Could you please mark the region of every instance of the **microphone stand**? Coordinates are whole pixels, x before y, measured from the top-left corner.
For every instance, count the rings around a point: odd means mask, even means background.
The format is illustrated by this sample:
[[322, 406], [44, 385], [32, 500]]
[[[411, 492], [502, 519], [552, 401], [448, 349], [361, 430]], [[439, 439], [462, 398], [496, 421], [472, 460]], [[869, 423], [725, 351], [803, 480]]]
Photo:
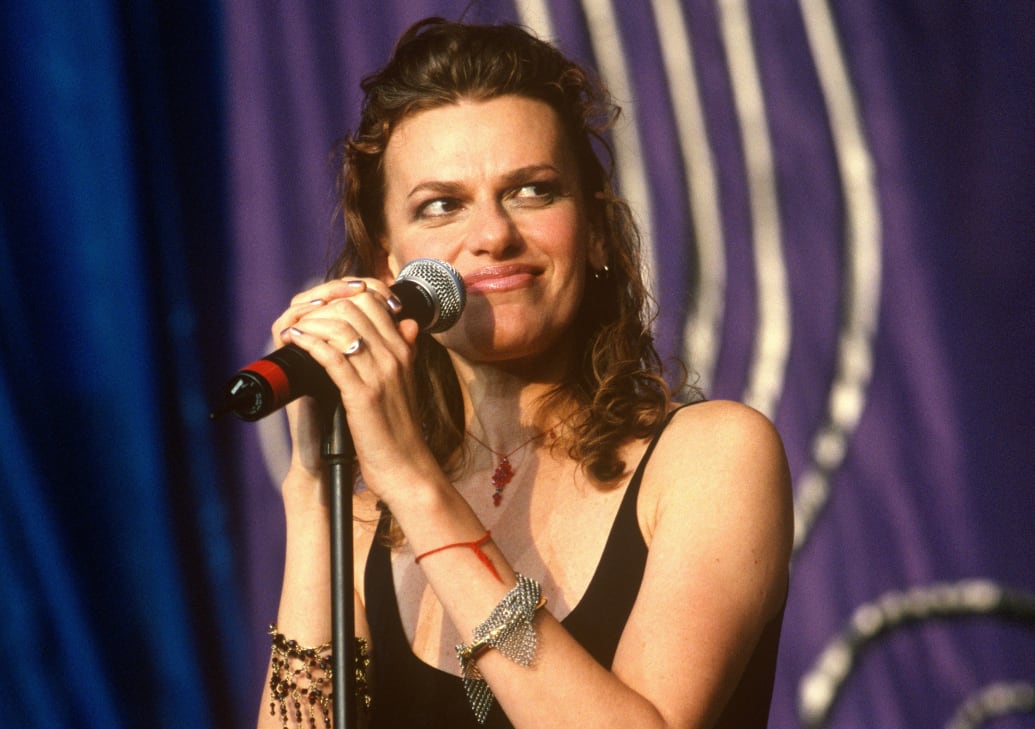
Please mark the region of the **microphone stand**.
[[352, 531], [352, 495], [351, 468], [355, 452], [341, 400], [337, 396], [334, 412], [324, 434], [323, 457], [329, 466], [331, 498], [331, 516], [332, 660], [332, 697], [333, 725], [335, 729], [350, 729], [356, 726], [354, 637], [355, 633], [354, 594], [354, 569]]

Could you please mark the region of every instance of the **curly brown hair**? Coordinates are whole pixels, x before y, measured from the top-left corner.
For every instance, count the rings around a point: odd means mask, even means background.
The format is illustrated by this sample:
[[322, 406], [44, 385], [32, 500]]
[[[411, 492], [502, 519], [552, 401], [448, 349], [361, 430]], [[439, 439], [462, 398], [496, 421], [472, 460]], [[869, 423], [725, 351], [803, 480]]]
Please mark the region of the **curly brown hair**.
[[[615, 195], [612, 180], [613, 154], [606, 135], [620, 112], [601, 83], [551, 45], [514, 24], [475, 25], [430, 18], [414, 24], [401, 36], [387, 65], [361, 82], [365, 97], [358, 129], [341, 143], [338, 190], [347, 243], [332, 268], [331, 275], [374, 275], [384, 226], [384, 154], [393, 131], [401, 121], [418, 112], [459, 102], [515, 95], [543, 101], [556, 111], [575, 157], [592, 227], [604, 242], [609, 266], [588, 279], [587, 288], [572, 331], [578, 356], [573, 358], [561, 383], [540, 404], [545, 408], [579, 412], [565, 441], [570, 453], [598, 483], [613, 481], [626, 471], [618, 447], [632, 438], [648, 437], [664, 418], [672, 398], [651, 333], [653, 302], [641, 276], [640, 238], [627, 204]], [[419, 336], [416, 357], [421, 414], [433, 452], [444, 466], [454, 466], [462, 448], [465, 427], [459, 385], [445, 349], [429, 336]]]

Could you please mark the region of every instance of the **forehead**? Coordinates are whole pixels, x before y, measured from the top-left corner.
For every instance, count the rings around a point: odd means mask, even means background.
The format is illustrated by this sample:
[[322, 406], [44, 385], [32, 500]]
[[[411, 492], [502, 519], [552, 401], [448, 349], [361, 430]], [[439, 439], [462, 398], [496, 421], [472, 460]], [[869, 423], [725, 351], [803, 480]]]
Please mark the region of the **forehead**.
[[550, 164], [562, 172], [571, 169], [572, 160], [565, 144], [563, 130], [556, 112], [545, 102], [513, 95], [481, 101], [465, 100], [419, 112], [403, 120], [393, 132], [385, 152], [385, 181], [389, 191], [401, 184], [406, 189], [427, 179], [452, 180], [487, 177], [530, 165]]

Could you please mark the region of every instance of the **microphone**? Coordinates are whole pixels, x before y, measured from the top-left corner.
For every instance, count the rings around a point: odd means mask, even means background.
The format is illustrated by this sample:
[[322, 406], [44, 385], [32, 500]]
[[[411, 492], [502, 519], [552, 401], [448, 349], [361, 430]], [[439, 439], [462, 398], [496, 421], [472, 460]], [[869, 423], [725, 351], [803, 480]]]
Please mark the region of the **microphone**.
[[[243, 368], [227, 383], [225, 401], [208, 416], [215, 419], [231, 412], [243, 420], [255, 422], [301, 396], [310, 395], [320, 398], [333, 395], [337, 389], [322, 367], [304, 350], [293, 344], [289, 344]], [[402, 305], [396, 319], [414, 319], [422, 332], [441, 332], [458, 322], [466, 303], [466, 291], [461, 277], [450, 264], [435, 259], [419, 258], [406, 264], [390, 288]]]

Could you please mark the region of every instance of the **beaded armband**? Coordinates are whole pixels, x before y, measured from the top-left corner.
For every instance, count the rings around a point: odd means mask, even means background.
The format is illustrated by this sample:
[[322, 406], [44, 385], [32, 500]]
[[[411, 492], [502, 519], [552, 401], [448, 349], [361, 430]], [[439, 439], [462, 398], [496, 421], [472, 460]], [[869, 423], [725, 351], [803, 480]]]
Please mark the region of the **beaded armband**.
[[[283, 729], [290, 729], [289, 720], [294, 719], [294, 726], [301, 727], [305, 721], [311, 729], [316, 729], [318, 714], [325, 729], [331, 727], [331, 713], [333, 670], [330, 641], [314, 647], [305, 647], [279, 633], [276, 625], [271, 625], [268, 633], [272, 637], [270, 689], [270, 715], [275, 717], [279, 713]], [[356, 636], [354, 650], [356, 678], [355, 687], [359, 708], [369, 709], [371, 704], [367, 674], [370, 662], [367, 641]]]

